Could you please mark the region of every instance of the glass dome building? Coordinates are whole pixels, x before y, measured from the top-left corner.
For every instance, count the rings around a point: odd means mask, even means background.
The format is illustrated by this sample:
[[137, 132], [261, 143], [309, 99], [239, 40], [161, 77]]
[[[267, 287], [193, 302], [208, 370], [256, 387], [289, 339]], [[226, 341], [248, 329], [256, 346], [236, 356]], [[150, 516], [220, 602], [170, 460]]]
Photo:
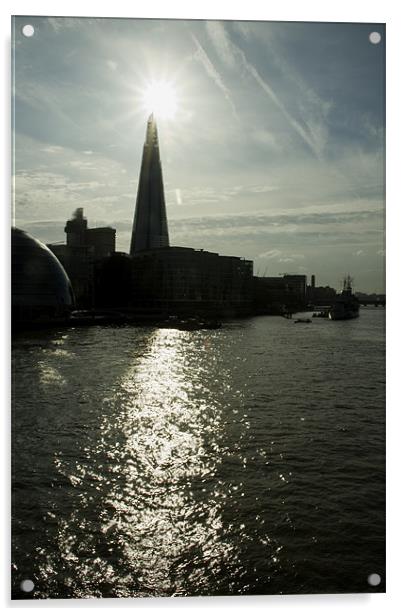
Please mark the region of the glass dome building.
[[12, 273], [11, 277], [12, 289], [12, 319], [14, 325], [29, 323], [51, 322], [55, 320], [60, 321], [68, 317], [74, 306], [74, 298], [70, 281], [65, 271], [56, 256], [42, 243], [20, 229], [13, 228], [11, 241], [12, 253]]

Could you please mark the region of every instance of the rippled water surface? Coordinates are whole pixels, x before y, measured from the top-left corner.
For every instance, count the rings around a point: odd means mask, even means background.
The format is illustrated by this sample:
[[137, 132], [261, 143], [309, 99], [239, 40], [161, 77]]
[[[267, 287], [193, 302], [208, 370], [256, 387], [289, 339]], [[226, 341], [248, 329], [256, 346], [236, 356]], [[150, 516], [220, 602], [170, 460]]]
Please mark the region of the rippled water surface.
[[[339, 323], [315, 318], [311, 324], [297, 324], [276, 316], [229, 322], [219, 330], [190, 332], [146, 327], [93, 327], [18, 334], [13, 343], [13, 595], [17, 598], [28, 596], [19, 589], [22, 579], [31, 578], [36, 585], [29, 597], [109, 597], [344, 592], [384, 592], [384, 465], [384, 310], [363, 308], [359, 319]], [[367, 575], [378, 572], [382, 578], [380, 586], [368, 587]]]

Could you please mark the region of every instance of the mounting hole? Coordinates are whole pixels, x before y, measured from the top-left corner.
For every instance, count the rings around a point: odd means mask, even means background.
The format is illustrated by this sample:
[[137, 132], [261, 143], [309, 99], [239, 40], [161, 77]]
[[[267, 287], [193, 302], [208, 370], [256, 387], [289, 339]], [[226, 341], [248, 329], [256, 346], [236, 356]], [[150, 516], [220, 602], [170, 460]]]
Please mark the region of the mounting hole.
[[373, 573], [369, 575], [367, 579], [369, 585], [374, 586], [378, 586], [381, 582], [381, 577], [379, 574]]
[[35, 31], [33, 26], [31, 24], [27, 24], [23, 26], [22, 31], [23, 35], [26, 37], [31, 37], [33, 36]]
[[377, 44], [381, 42], [381, 34], [378, 32], [374, 32], [371, 32], [369, 36], [369, 39], [372, 44]]
[[29, 579], [26, 579], [22, 581], [20, 586], [22, 591], [27, 592], [32, 592], [35, 586], [33, 581]]

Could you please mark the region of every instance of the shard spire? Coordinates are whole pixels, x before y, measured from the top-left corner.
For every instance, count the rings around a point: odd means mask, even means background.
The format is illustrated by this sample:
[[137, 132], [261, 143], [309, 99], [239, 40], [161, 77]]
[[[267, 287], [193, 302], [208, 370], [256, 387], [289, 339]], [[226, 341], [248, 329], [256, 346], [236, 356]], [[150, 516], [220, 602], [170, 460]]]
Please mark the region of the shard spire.
[[139, 251], [169, 246], [169, 240], [162, 172], [159, 150], [157, 127], [152, 113], [147, 122], [146, 138], [144, 146], [137, 195], [131, 241], [130, 250], [131, 255]]

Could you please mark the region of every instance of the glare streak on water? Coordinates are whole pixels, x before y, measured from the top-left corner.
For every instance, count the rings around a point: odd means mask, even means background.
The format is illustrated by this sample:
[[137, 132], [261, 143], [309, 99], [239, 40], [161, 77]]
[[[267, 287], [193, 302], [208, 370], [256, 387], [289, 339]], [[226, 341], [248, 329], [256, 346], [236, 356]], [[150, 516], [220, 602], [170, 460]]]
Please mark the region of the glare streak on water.
[[335, 323], [316, 318], [310, 326], [272, 316], [227, 323], [221, 330], [188, 332], [153, 328], [97, 328], [38, 332], [16, 337], [13, 349], [13, 585], [15, 597], [25, 595], [18, 589], [23, 578], [35, 581], [34, 597], [170, 596], [175, 595], [322, 592], [382, 592], [385, 584], [367, 588], [367, 576], [374, 572], [384, 576], [384, 311], [366, 309], [357, 320]]

